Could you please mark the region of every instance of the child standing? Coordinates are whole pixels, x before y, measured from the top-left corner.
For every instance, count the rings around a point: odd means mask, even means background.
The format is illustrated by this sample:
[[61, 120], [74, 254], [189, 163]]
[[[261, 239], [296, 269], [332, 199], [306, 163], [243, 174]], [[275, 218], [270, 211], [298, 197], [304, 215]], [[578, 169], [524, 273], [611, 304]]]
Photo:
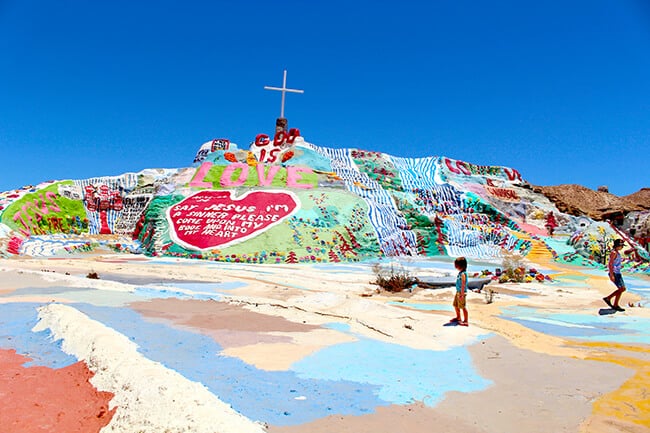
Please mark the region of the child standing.
[[[459, 257], [454, 261], [455, 268], [459, 271], [456, 280], [456, 292], [453, 303], [454, 309], [455, 307], [456, 317], [450, 321], [461, 326], [468, 326], [468, 312], [466, 306], [467, 280], [467, 261], [465, 257]], [[462, 321], [460, 313], [461, 309], [463, 313], [463, 319]]]

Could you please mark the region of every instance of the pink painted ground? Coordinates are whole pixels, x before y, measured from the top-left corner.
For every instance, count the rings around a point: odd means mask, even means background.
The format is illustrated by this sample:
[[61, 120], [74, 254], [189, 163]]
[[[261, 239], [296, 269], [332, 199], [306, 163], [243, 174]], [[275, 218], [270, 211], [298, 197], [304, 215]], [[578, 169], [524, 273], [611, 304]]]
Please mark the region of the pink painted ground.
[[88, 381], [93, 375], [82, 361], [57, 370], [45, 367], [22, 367], [30, 359], [17, 353], [13, 350], [0, 350], [0, 430], [4, 433], [38, 433], [47, 432], [90, 433], [97, 432], [109, 423], [116, 409], [108, 411], [108, 403], [114, 394], [97, 391]]

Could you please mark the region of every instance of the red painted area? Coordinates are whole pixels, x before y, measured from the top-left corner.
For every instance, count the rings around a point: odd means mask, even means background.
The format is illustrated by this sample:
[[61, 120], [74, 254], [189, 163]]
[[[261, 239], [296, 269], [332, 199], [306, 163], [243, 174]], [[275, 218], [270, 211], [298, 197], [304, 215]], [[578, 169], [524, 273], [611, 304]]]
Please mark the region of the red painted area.
[[187, 248], [200, 250], [217, 247], [224, 247], [253, 237], [270, 228], [279, 224], [297, 210], [298, 200], [294, 193], [279, 191], [255, 191], [246, 193], [239, 197], [232, 197], [232, 191], [215, 191], [207, 190], [194, 194], [168, 209], [168, 215], [172, 228], [172, 239]]
[[18, 354], [13, 350], [0, 350], [0, 432], [5, 433], [41, 433], [48, 432], [89, 433], [98, 432], [111, 421], [116, 409], [108, 410], [108, 404], [114, 394], [95, 390], [88, 380], [94, 375], [82, 361], [57, 370], [45, 367], [22, 367], [30, 358]]

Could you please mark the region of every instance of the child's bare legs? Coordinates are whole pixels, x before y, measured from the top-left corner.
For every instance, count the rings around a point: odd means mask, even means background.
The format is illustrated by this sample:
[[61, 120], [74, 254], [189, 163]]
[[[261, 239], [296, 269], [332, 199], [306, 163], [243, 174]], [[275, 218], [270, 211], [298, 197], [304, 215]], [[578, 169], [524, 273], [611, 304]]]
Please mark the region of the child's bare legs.
[[607, 297], [609, 299], [614, 298], [613, 307], [618, 307], [619, 306], [619, 302], [622, 295], [622, 294], [626, 289], [625, 287], [621, 287]]
[[461, 320], [460, 310], [459, 307], [455, 306], [454, 306], [456, 314], [456, 315], [455, 319], [452, 319], [452, 321], [460, 322]]
[[462, 326], [468, 326], [468, 313], [466, 308], [464, 307], [462, 308], [464, 320], [458, 322], [459, 325]]

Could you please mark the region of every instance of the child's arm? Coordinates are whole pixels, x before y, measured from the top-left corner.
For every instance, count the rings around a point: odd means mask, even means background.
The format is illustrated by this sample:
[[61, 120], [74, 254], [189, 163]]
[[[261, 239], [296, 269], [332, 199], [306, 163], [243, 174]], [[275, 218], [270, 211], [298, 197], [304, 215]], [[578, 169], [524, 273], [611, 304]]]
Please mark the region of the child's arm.
[[466, 272], [463, 272], [461, 275], [461, 287], [460, 296], [465, 296], [466, 292], [467, 282], [467, 276]]
[[615, 278], [614, 279], [613, 265], [614, 261], [616, 258], [616, 252], [612, 251], [610, 254], [608, 265], [608, 271], [609, 277], [612, 282], [614, 282]]

